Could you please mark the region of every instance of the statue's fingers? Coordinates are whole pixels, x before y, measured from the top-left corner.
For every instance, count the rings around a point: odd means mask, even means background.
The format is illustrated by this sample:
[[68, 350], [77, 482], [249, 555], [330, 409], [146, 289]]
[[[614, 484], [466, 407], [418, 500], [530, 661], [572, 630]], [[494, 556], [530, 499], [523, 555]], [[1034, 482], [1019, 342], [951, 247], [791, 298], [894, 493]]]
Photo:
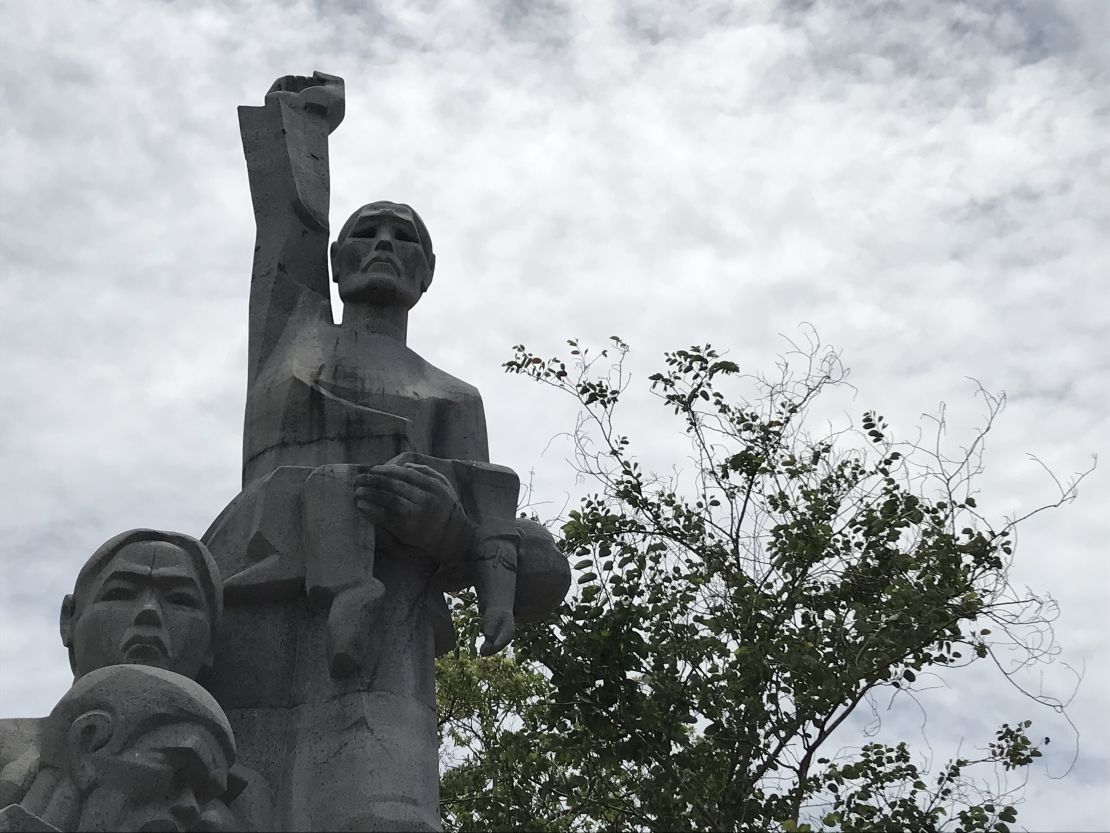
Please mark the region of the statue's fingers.
[[285, 91], [289, 90], [290, 85], [294, 76], [290, 75], [285, 75], [276, 79], [271, 86], [267, 94], [279, 91]]
[[391, 490], [378, 490], [367, 487], [356, 492], [356, 507], [364, 511], [373, 510], [380, 510], [392, 514], [409, 514], [417, 510], [418, 505], [410, 499]]
[[426, 490], [441, 492], [445, 489], [452, 493], [454, 489], [449, 479], [440, 472], [426, 465], [415, 463], [407, 463], [396, 467], [395, 477]]
[[358, 475], [355, 480], [356, 486], [363, 483], [381, 485], [383, 478], [399, 483], [405, 483], [426, 493], [441, 494], [445, 492], [453, 494], [454, 490], [449, 480], [440, 473], [429, 467], [417, 464], [407, 464], [401, 465], [385, 464], [377, 467], [367, 473]]
[[380, 478], [382, 479], [371, 480], [363, 484], [356, 483], [355, 491], [356, 499], [363, 489], [384, 494], [394, 494], [405, 498], [414, 504], [427, 502], [428, 491], [402, 480], [391, 478]]
[[393, 479], [405, 473], [406, 469], [405, 466], [393, 463], [386, 463], [375, 466], [368, 471], [363, 471], [356, 475], [355, 480], [356, 484], [375, 481], [385, 478]]
[[433, 468], [423, 464], [413, 462], [403, 463], [403, 468], [410, 472], [418, 472], [439, 482], [453, 491], [454, 489], [449, 479], [441, 472]]
[[402, 467], [388, 466], [382, 466], [374, 469], [373, 471], [359, 474], [355, 477], [354, 481], [356, 485], [361, 485], [378, 484], [398, 481], [403, 480], [400, 476], [403, 471]]

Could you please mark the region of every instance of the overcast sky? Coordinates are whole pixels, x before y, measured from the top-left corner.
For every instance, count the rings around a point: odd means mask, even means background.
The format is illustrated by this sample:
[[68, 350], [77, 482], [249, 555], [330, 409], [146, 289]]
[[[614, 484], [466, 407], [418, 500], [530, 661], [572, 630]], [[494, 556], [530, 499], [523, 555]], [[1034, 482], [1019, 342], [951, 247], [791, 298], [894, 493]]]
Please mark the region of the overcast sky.
[[[432, 362], [480, 387], [486, 403], [493, 460], [536, 475], [536, 498], [557, 510], [574, 487], [565, 445], [549, 440], [572, 425], [574, 412], [544, 389], [499, 371], [517, 342], [549, 354], [573, 336], [596, 344], [617, 333], [630, 343], [639, 381], [656, 369], [661, 351], [710, 341], [748, 370], [768, 369], [804, 321], [842, 351], [858, 391], [856, 409], [877, 408], [905, 435], [944, 400], [957, 445], [983, 413], [968, 376], [1010, 399], [988, 447], [980, 504], [994, 518], [1054, 499], [1055, 486], [1029, 453], [1065, 478], [1107, 447], [1110, 337], [1110, 1], [803, 0], [710, 2], [571, 0], [338, 0], [316, 3], [4, 1], [0, 281], [0, 553], [0, 715], [44, 715], [71, 681], [57, 630], [57, 607], [86, 557], [113, 533], [141, 525], [200, 534], [238, 490], [253, 220], [234, 108], [259, 103], [275, 76], [321, 70], [347, 79], [347, 119], [331, 140], [333, 228], [361, 203], [380, 198], [413, 203], [428, 223], [438, 256], [436, 282], [411, 318], [409, 344]], [[1087, 481], [1076, 504], [1030, 521], [1021, 537], [1014, 578], [1059, 599], [1061, 660], [1085, 673], [1066, 720], [1032, 706], [987, 674], [927, 698], [927, 739], [913, 719], [906, 740], [941, 757], [986, 741], [1000, 722], [1032, 717], [1054, 752], [1034, 771], [1020, 820], [1031, 829], [1106, 830], [1110, 772], [1110, 646], [1106, 634], [1110, 489], [1104, 466]], [[657, 449], [671, 449], [672, 423], [644, 397], [629, 416], [628, 432]], [[1061, 664], [1044, 669], [1044, 690], [1067, 697], [1074, 680]]]

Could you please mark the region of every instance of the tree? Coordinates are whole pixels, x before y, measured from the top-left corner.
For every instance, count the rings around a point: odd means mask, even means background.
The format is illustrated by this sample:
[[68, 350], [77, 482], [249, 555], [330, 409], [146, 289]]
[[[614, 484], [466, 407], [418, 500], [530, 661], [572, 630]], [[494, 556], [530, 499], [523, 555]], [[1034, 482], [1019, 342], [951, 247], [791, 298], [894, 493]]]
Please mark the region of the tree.
[[[997, 640], [1028, 647], [1024, 659], [1036, 663], [1050, 654], [1030, 638], [1051, 635], [1048, 601], [1008, 582], [1015, 528], [1033, 513], [992, 524], [973, 496], [985, 438], [1005, 401], [980, 389], [987, 407], [986, 425], [955, 459], [936, 447], [896, 440], [881, 414], [867, 410], [858, 427], [814, 435], [806, 426], [822, 393], [848, 383], [838, 355], [815, 340], [780, 363], [777, 377], [749, 376], [707, 344], [665, 354], [665, 368], [650, 377], [652, 390], [681, 421], [692, 448], [695, 476], [687, 483], [646, 473], [614, 417], [630, 379], [624, 367], [628, 346], [617, 337], [596, 356], [571, 340], [569, 359], [544, 359], [519, 346], [505, 368], [576, 398], [582, 410], [574, 436], [576, 467], [596, 489], [561, 521], [561, 549], [571, 560], [579, 587], [552, 622], [522, 625], [508, 654], [479, 660], [473, 597], [453, 600], [461, 648], [439, 661], [439, 720], [444, 741], [443, 814], [448, 829], [600, 830], [879, 829], [1006, 831], [1016, 817], [1016, 793], [981, 775], [1026, 769], [1041, 753], [1027, 719], [1004, 724], [980, 755], [955, 758], [937, 772], [926, 772], [906, 744], [866, 743], [848, 752], [829, 739], [881, 693], [912, 697], [918, 674], [994, 660]], [[1082, 474], [1061, 489], [1055, 508], [1074, 499]], [[943, 411], [932, 427], [943, 433]]]

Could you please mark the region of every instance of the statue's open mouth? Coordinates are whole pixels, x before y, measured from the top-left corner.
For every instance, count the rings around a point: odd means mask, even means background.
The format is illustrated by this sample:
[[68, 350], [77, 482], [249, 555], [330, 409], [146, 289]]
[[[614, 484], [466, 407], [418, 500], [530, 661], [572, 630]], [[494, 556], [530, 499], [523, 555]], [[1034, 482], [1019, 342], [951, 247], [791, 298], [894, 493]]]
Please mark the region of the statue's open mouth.
[[126, 640], [123, 645], [123, 652], [126, 659], [131, 662], [148, 663], [155, 661], [168, 659], [169, 651], [165, 641], [159, 637], [151, 635], [137, 634]]

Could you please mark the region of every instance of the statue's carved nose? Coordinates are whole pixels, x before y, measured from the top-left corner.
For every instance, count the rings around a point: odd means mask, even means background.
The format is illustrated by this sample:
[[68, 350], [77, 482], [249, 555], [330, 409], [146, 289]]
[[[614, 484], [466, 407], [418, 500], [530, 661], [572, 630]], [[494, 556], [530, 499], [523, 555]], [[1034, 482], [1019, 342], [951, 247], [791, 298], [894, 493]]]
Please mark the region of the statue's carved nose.
[[149, 602], [143, 606], [143, 607], [136, 616], [134, 621], [136, 625], [143, 625], [160, 627], [162, 622], [160, 613], [156, 605]]
[[392, 253], [395, 251], [392, 242], [387, 239], [379, 239], [374, 248], [375, 251], [386, 251]]

